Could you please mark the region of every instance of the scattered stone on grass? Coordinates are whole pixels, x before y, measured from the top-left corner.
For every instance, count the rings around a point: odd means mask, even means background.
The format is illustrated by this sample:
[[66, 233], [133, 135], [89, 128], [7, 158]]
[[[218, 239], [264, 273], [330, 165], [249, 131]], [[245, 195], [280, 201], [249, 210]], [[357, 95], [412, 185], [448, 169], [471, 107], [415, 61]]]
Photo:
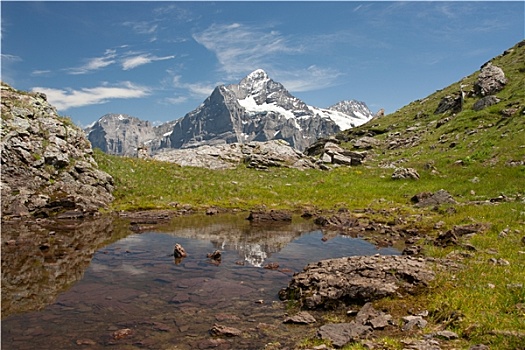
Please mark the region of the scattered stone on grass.
[[428, 192], [422, 192], [415, 195], [411, 198], [411, 202], [412, 202], [418, 207], [438, 206], [442, 204], [457, 204], [453, 197], [446, 191], [442, 189], [434, 193]]
[[412, 168], [397, 168], [392, 175], [391, 178], [395, 180], [406, 179], [420, 180], [420, 176], [416, 170]]
[[319, 338], [325, 340], [329, 340], [334, 346], [339, 348], [344, 346], [350, 342], [366, 337], [371, 331], [371, 327], [359, 324], [353, 321], [348, 323], [338, 323], [336, 324], [332, 323], [326, 324], [319, 328], [317, 334]]

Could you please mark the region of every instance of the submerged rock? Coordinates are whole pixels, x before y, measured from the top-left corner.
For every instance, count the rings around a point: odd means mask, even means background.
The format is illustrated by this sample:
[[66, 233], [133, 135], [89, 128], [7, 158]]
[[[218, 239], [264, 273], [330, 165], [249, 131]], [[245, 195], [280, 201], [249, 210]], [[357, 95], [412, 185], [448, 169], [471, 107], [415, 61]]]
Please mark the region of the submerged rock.
[[302, 324], [306, 324], [315, 323], [316, 319], [309, 313], [305, 311], [303, 311], [291, 316], [287, 316], [284, 320], [283, 322], [286, 323]]
[[242, 335], [242, 331], [236, 328], [232, 327], [230, 327], [218, 324], [215, 324], [210, 330], [210, 334], [214, 336], [236, 337]]

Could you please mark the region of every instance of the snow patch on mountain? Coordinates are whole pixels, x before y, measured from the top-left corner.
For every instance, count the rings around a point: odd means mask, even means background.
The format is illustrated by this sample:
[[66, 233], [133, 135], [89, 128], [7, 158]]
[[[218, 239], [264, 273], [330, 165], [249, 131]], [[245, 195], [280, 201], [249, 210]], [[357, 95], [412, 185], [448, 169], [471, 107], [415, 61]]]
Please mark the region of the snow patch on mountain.
[[287, 119], [296, 118], [292, 111], [286, 109], [273, 103], [268, 104], [268, 103], [257, 104], [253, 96], [250, 95], [244, 99], [237, 101], [245, 109], [248, 114], [253, 115], [261, 113], [272, 112], [283, 115]]

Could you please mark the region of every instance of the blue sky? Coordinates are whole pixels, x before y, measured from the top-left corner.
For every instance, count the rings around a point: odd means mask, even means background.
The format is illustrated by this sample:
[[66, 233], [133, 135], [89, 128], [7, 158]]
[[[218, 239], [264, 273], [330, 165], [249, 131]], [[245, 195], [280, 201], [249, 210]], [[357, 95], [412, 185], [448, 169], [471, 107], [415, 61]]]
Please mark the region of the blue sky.
[[356, 2], [348, 1], [326, 2], [132, 2], [128, 1], [108, 2], [27, 2], [1, 1], [1, 26], [2, 80], [21, 90], [37, 90], [45, 93], [61, 114], [69, 116], [80, 126], [86, 126], [107, 113], [124, 113], [157, 123], [178, 119], [198, 106], [217, 85], [235, 83], [255, 69], [264, 68], [273, 80], [280, 82], [293, 94], [312, 106], [327, 107], [345, 99], [363, 100], [374, 113], [382, 107], [389, 113], [469, 75], [490, 59], [524, 39], [524, 2]]

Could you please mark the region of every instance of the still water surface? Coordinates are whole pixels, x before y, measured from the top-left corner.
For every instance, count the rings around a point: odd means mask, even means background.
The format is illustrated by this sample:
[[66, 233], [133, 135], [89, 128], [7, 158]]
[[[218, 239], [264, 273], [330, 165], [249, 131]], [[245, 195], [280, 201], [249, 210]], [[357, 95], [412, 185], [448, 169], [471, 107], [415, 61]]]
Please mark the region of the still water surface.
[[[176, 219], [169, 225], [142, 234], [129, 234], [126, 224], [109, 221], [73, 226], [63, 230], [28, 227], [4, 228], [2, 235], [2, 349], [100, 349], [110, 347], [116, 349], [263, 349], [266, 343], [278, 342], [285, 347], [306, 336], [306, 327], [282, 324], [286, 305], [278, 300], [278, 291], [287, 285], [293, 273], [301, 271], [308, 263], [323, 259], [356, 255], [399, 254], [394, 248], [379, 249], [364, 240], [331, 234], [329, 240], [322, 240], [324, 234], [310, 221], [295, 218], [292, 224], [277, 226], [252, 225], [244, 219], [246, 215], [222, 215], [212, 217], [196, 216]], [[243, 330], [242, 337], [218, 339], [211, 336], [208, 331], [215, 323]], [[180, 243], [189, 254], [181, 262], [173, 258], [173, 245]], [[207, 254], [217, 249], [223, 253], [219, 263], [207, 258]], [[270, 264], [279, 264], [277, 269], [263, 268]]]

